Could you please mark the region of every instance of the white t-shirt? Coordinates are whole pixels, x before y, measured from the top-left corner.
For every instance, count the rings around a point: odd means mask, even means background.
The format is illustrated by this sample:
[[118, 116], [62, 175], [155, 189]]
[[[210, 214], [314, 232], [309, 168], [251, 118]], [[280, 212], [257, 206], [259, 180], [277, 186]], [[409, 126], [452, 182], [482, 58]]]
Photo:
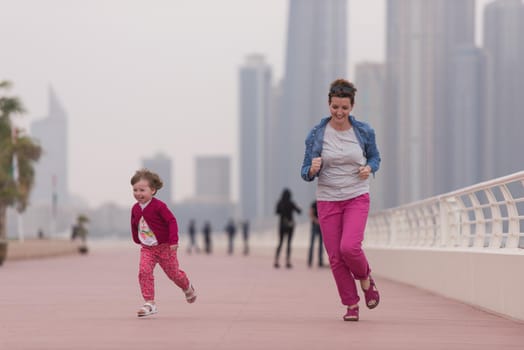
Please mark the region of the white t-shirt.
[[353, 128], [342, 131], [338, 131], [328, 124], [325, 130], [322, 153], [322, 168], [319, 176], [316, 194], [317, 200], [332, 201], [347, 200], [369, 192], [369, 179], [362, 180], [358, 177], [359, 171], [359, 167], [366, 165], [367, 161], [359, 144]]

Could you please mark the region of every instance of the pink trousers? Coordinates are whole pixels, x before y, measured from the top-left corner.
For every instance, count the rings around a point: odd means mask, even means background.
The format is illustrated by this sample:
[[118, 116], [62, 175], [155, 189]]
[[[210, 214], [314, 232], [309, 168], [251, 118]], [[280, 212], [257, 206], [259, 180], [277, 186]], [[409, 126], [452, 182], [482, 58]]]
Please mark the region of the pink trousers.
[[154, 300], [155, 295], [154, 280], [154, 269], [157, 263], [159, 264], [169, 278], [179, 287], [183, 290], [188, 290], [190, 282], [185, 272], [179, 269], [179, 265], [176, 251], [172, 250], [168, 244], [161, 244], [156, 246], [142, 246], [140, 252], [140, 258], [139, 273], [138, 277], [142, 295], [145, 301]]
[[341, 300], [342, 304], [349, 306], [359, 303], [359, 299], [355, 280], [367, 279], [371, 271], [367, 260], [362, 248], [362, 243], [369, 210], [370, 201], [369, 194], [367, 193], [354, 198], [341, 201], [318, 201], [317, 205], [320, 225], [325, 247], [328, 254], [331, 268]]

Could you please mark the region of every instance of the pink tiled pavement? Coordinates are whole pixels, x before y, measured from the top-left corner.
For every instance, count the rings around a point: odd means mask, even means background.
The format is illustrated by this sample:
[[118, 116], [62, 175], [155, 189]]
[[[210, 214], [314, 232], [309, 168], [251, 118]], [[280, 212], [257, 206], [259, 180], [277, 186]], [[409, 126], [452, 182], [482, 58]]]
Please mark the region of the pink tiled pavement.
[[253, 248], [253, 255], [246, 257], [239, 255], [227, 256], [224, 247], [218, 247], [212, 256], [180, 254], [181, 267], [187, 272], [198, 292], [197, 303], [187, 304], [181, 291], [172, 284], [158, 267], [156, 271], [157, 301], [159, 313], [149, 318], [136, 318], [135, 313], [141, 302], [137, 278], [138, 248], [130, 243], [111, 246], [94, 244], [87, 256], [76, 255], [40, 260], [12, 261], [0, 268], [0, 350], [59, 349], [77, 350], [88, 349], [140, 349], [144, 350], [165, 349], [272, 349], [448, 349], [495, 350], [524, 348], [524, 324], [496, 316], [463, 304], [381, 278], [377, 272], [375, 279], [382, 294], [380, 307], [370, 311], [361, 305], [361, 322], [343, 322], [341, 318], [345, 310], [340, 304], [329, 269], [306, 268], [304, 249], [295, 250], [294, 269], [273, 270], [271, 258], [272, 247]]

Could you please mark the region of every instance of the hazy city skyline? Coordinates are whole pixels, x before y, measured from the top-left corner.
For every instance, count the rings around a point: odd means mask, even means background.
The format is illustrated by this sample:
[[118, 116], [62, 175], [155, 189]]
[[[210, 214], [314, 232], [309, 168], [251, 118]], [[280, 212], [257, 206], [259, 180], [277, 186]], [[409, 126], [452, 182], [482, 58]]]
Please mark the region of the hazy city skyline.
[[[0, 12], [0, 32], [5, 33], [5, 49], [0, 58], [0, 79], [9, 79], [15, 84], [13, 92], [23, 100], [29, 112], [19, 121], [23, 126], [46, 116], [49, 85], [53, 86], [69, 117], [69, 189], [72, 194], [81, 196], [94, 206], [110, 201], [125, 205], [133, 201], [128, 180], [144, 158], [162, 152], [173, 160], [173, 194], [176, 202], [194, 195], [195, 157], [210, 155], [232, 156], [232, 195], [237, 199], [238, 167], [238, 71], [247, 56], [252, 53], [261, 53], [272, 68], [275, 84], [282, 78], [286, 39], [288, 0], [226, 1], [100, 1], [82, 2], [59, 0], [41, 2], [1, 0], [2, 8], [10, 10]], [[384, 61], [385, 0], [364, 1], [348, 0], [348, 55], [350, 80], [354, 64], [364, 61]], [[477, 1], [477, 34], [480, 28], [481, 9], [488, 1]]]

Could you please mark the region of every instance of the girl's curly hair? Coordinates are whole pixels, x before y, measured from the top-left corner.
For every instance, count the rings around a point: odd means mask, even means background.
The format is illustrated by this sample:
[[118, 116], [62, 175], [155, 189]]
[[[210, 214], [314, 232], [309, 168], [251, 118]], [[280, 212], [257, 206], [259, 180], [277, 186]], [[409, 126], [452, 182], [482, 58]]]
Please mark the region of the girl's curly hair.
[[148, 182], [150, 187], [156, 191], [157, 191], [163, 187], [163, 183], [159, 175], [145, 168], [136, 171], [132, 178], [131, 179], [131, 185], [135, 184], [141, 180], [145, 180]]

